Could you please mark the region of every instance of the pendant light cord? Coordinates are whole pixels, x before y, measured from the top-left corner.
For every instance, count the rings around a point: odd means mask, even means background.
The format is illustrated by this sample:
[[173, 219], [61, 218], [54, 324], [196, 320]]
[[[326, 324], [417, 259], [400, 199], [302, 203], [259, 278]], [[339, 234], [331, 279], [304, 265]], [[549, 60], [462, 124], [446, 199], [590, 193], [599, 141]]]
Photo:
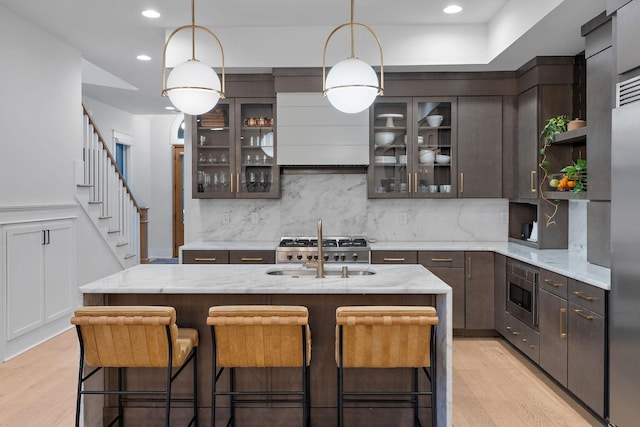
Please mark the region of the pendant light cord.
[[351, 0], [351, 17], [350, 21], [351, 41], [351, 58], [355, 58], [354, 37], [354, 0]]
[[191, 20], [192, 30], [192, 60], [196, 60], [195, 53], [195, 28], [196, 30], [195, 23], [195, 0], [191, 0], [192, 22]]

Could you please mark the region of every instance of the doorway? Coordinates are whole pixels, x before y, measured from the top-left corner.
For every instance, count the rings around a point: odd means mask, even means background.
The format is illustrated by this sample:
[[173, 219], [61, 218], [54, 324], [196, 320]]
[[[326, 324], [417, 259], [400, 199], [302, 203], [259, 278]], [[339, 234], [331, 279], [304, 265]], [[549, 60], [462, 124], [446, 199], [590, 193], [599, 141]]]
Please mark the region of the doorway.
[[173, 192], [172, 196], [173, 240], [173, 257], [176, 258], [179, 256], [179, 247], [184, 244], [184, 178], [183, 166], [184, 162], [184, 145], [180, 144], [172, 145], [172, 174]]

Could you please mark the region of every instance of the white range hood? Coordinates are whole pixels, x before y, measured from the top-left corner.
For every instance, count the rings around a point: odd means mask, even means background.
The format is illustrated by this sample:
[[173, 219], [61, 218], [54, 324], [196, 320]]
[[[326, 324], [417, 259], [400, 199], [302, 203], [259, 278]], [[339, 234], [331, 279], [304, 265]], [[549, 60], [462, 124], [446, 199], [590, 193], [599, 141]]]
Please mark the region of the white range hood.
[[314, 93], [277, 93], [277, 164], [283, 166], [369, 165], [369, 110], [354, 114], [348, 114], [337, 111], [319, 91]]

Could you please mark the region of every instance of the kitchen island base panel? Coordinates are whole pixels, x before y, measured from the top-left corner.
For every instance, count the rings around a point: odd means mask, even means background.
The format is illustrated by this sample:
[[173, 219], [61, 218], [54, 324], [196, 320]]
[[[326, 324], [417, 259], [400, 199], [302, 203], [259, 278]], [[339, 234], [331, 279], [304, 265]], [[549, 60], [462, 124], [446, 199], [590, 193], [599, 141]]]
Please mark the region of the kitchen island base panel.
[[[337, 425], [337, 369], [334, 356], [335, 347], [335, 310], [340, 305], [435, 305], [441, 320], [436, 330], [437, 348], [437, 363], [438, 419], [441, 426], [451, 426], [450, 398], [451, 378], [446, 372], [451, 372], [451, 335], [446, 333], [450, 318], [451, 301], [446, 294], [368, 294], [364, 295], [344, 294], [273, 294], [269, 295], [255, 294], [85, 294], [85, 305], [168, 305], [176, 308], [181, 327], [191, 327], [198, 330], [200, 337], [198, 363], [200, 421], [205, 425], [210, 422], [211, 375], [212, 351], [210, 330], [206, 323], [208, 308], [215, 305], [242, 305], [257, 304], [302, 305], [308, 307], [312, 340], [311, 385], [311, 416], [312, 426], [324, 426]], [[303, 384], [298, 370], [283, 368], [265, 369], [238, 369], [236, 378], [238, 389], [295, 388]], [[300, 424], [300, 406], [280, 404], [278, 409], [256, 407], [238, 410], [238, 427], [254, 425], [248, 421], [274, 419], [269, 425], [296, 426]], [[386, 375], [367, 375], [367, 370], [350, 372], [345, 387], [374, 387], [382, 385], [387, 388], [406, 389], [412, 385], [409, 369], [390, 369]], [[411, 425], [411, 410], [383, 409], [376, 410], [362, 408], [346, 410], [350, 426], [396, 425], [405, 417], [409, 417], [401, 425]], [[152, 379], [153, 373], [131, 371], [127, 376], [127, 384], [134, 388], [144, 383], [152, 385], [163, 378]], [[127, 409], [126, 414], [131, 421], [138, 418], [149, 421], [156, 409]], [[421, 418], [427, 425], [430, 418], [429, 398], [421, 402]], [[226, 398], [220, 401], [220, 416], [217, 422], [224, 426], [228, 416]], [[193, 384], [186, 381], [174, 386], [175, 394], [188, 394]], [[86, 419], [90, 414], [95, 417], [96, 411], [93, 403], [85, 415], [86, 425], [95, 425], [95, 420]], [[228, 387], [228, 371], [220, 381], [220, 387]], [[106, 382], [111, 383], [116, 381], [115, 372], [109, 372]], [[177, 408], [175, 417], [187, 416], [187, 412]], [[110, 412], [115, 403], [108, 402], [104, 412]], [[426, 382], [421, 387], [430, 387]]]

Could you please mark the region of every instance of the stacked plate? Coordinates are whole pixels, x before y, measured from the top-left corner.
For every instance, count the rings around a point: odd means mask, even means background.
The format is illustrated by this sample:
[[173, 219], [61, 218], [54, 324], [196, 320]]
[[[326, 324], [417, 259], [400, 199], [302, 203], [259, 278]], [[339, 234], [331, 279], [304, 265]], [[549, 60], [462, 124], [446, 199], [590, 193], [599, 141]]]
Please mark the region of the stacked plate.
[[394, 156], [374, 156], [374, 162], [377, 164], [395, 164], [396, 162], [396, 157]]

